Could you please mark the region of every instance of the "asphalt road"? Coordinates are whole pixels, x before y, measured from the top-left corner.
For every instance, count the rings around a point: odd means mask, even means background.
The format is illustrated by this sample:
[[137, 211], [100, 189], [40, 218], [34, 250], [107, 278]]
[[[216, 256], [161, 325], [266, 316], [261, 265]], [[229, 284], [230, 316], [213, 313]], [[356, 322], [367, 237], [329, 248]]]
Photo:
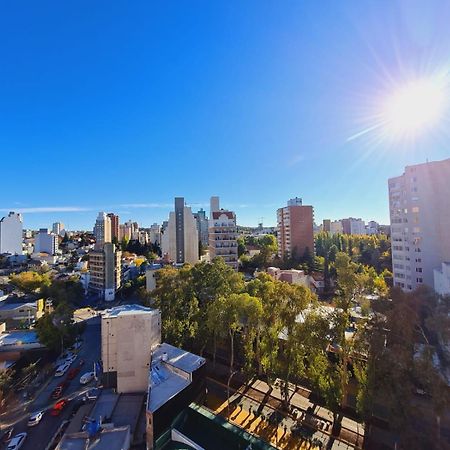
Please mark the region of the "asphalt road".
[[[45, 450], [50, 441], [64, 420], [70, 416], [73, 408], [73, 400], [84, 393], [92, 385], [84, 386], [80, 385], [79, 380], [81, 376], [85, 373], [93, 370], [93, 365], [100, 357], [101, 336], [100, 333], [100, 317], [95, 317], [86, 321], [86, 328], [82, 336], [83, 344], [78, 354], [78, 358], [72, 363], [71, 368], [76, 367], [81, 359], [86, 360], [80, 372], [71, 382], [63, 394], [63, 398], [68, 398], [71, 400], [59, 416], [53, 416], [47, 411], [39, 424], [34, 427], [27, 427], [28, 415], [21, 420], [14, 426], [14, 435], [21, 432], [27, 432], [27, 438], [21, 450]], [[53, 377], [45, 388], [28, 408], [29, 413], [45, 409], [50, 410], [56, 401], [51, 398], [51, 394], [57, 385], [63, 381], [66, 377]]]

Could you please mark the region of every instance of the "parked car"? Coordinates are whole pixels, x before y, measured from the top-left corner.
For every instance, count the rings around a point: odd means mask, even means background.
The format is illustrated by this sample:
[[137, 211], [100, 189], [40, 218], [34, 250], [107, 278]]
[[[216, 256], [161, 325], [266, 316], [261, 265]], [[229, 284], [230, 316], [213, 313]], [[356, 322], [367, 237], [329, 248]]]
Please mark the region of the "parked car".
[[19, 450], [22, 446], [27, 436], [27, 433], [23, 432], [18, 434], [11, 439], [8, 444], [7, 449], [8, 450]]
[[67, 380], [71, 380], [75, 378], [81, 370], [80, 367], [77, 367], [70, 369], [67, 375]]
[[66, 363], [58, 367], [55, 373], [55, 377], [61, 377], [66, 373], [70, 366], [70, 363]]
[[100, 392], [98, 388], [93, 388], [86, 392], [84, 398], [86, 401], [89, 400], [96, 400], [98, 397]]
[[36, 426], [39, 424], [43, 417], [44, 413], [44, 411], [39, 411], [34, 413], [29, 417], [28, 424], [29, 427]]
[[62, 411], [66, 406], [68, 402], [68, 400], [66, 399], [61, 399], [54, 405], [50, 412], [50, 415], [55, 416], [56, 416], [60, 415]]
[[82, 346], [82, 342], [81, 341], [77, 341], [73, 346], [69, 348], [69, 351], [74, 352], [78, 351], [81, 347]]
[[66, 359], [66, 363], [71, 364], [77, 359], [78, 355], [73, 353]]
[[90, 382], [94, 379], [94, 372], [88, 372], [84, 374], [80, 377], [80, 384], [84, 385], [89, 383]]
[[67, 382], [62, 382], [55, 388], [51, 396], [54, 399], [59, 399], [62, 395], [63, 391], [67, 388], [68, 384]]
[[11, 427], [7, 429], [2, 436], [1, 441], [2, 443], [6, 443], [12, 438], [13, 430], [14, 432], [14, 427]]

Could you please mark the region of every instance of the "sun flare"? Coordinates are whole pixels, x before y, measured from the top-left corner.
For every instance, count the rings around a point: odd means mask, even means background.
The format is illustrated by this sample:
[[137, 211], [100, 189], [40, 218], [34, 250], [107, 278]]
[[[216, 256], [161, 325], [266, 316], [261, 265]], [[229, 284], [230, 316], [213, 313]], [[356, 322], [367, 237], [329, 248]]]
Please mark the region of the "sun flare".
[[420, 134], [438, 125], [444, 115], [448, 102], [448, 84], [443, 79], [435, 78], [413, 80], [399, 88], [386, 98], [382, 108], [382, 121], [386, 132], [392, 136], [401, 137], [407, 135], [415, 135]]

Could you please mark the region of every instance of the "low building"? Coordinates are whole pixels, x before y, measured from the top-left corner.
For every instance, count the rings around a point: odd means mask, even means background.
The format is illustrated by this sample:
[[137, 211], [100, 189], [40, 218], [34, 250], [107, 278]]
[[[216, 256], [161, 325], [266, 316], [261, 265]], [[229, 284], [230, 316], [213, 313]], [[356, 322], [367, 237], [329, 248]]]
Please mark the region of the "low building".
[[440, 269], [434, 269], [434, 288], [436, 292], [440, 295], [450, 295], [450, 262], [443, 262]]
[[93, 432], [84, 431], [70, 434], [65, 434], [56, 448], [58, 450], [83, 450], [87, 449], [104, 450], [128, 450], [131, 444], [130, 433], [130, 426], [124, 426], [122, 427], [105, 427], [101, 428], [97, 431]]
[[107, 310], [102, 314], [101, 327], [101, 351], [103, 367], [103, 382], [105, 386], [116, 388], [118, 393], [146, 392], [148, 385], [148, 373], [150, 357], [152, 349], [161, 342], [161, 315], [159, 310], [148, 308], [138, 305], [124, 305]]
[[267, 269], [267, 273], [276, 279], [280, 281], [289, 282], [287, 283], [293, 284], [302, 285], [309, 288], [308, 277], [303, 270], [290, 269], [284, 270], [280, 269], [276, 267], [270, 267]]
[[193, 402], [206, 395], [206, 367], [204, 358], [175, 347], [167, 343], [163, 343], [156, 347], [151, 356], [151, 362], [148, 377], [148, 395], [146, 417], [147, 415], [147, 449], [153, 449], [155, 440], [163, 433], [171, 428], [171, 424], [174, 418]]
[[2, 301], [0, 304], [0, 321], [4, 321], [7, 323], [7, 327], [10, 328], [15, 326], [24, 321], [30, 325], [37, 317], [38, 310], [36, 302], [20, 303], [13, 303], [6, 301]]
[[0, 352], [21, 352], [29, 350], [44, 348], [44, 347], [39, 340], [36, 332], [31, 330], [23, 330], [19, 331], [14, 331], [4, 332], [0, 334]]
[[151, 266], [147, 267], [146, 272], [146, 290], [149, 292], [153, 291], [156, 287], [156, 275], [158, 270], [162, 268], [163, 267], [159, 264], [152, 264]]

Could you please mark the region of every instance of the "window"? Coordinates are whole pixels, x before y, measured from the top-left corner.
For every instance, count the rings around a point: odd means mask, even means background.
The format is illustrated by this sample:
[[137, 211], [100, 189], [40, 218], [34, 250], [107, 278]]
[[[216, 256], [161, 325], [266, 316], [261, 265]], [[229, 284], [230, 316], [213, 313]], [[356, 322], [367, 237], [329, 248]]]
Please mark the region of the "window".
[[422, 283], [423, 281], [423, 279], [421, 278], [416, 278], [416, 282], [418, 283]]
[[416, 263], [420, 263], [421, 262], [421, 258], [416, 258], [415, 261]]
[[421, 267], [417, 267], [416, 270], [416, 272], [422, 273], [422, 268]]

